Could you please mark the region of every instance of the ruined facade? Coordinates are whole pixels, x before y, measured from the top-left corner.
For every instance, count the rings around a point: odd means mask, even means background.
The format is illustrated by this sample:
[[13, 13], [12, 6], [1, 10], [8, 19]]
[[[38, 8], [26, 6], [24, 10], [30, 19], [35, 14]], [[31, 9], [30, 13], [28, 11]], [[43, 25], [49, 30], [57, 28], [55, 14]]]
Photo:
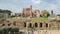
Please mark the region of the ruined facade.
[[15, 25], [19, 27], [20, 28], [24, 28], [25, 27], [30, 28], [34, 27], [35, 28], [60, 28], [60, 22], [50, 21], [16, 21], [12, 22], [8, 21], [4, 21], [6, 22], [0, 23], [0, 27], [1, 26], [3, 25], [4, 27], [4, 25], [7, 26], [10, 24], [11, 25]]
[[60, 25], [60, 23], [56, 22], [47, 21], [49, 22], [42, 21], [38, 21], [32, 22], [28, 22], [22, 21], [24, 22], [17, 22], [16, 25], [20, 27], [24, 27], [33, 28], [31, 27], [38, 28], [56, 28], [60, 27], [59, 23]]
[[31, 4], [30, 8], [23, 8], [22, 15], [24, 17], [31, 17], [40, 16], [40, 10], [34, 10], [33, 11], [32, 6]]

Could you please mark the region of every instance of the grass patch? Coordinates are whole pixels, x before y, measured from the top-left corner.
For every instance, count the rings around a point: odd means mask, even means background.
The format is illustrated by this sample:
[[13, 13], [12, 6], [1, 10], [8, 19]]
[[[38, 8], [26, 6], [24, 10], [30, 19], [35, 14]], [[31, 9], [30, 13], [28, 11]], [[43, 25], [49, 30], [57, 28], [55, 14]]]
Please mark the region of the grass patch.
[[60, 30], [60, 28], [34, 28], [37, 30]]
[[18, 28], [21, 30], [31, 30], [31, 28], [25, 28], [27, 27], [23, 28]]
[[39, 18], [31, 18], [32, 21], [48, 21], [52, 19], [48, 18], [45, 18], [41, 17]]
[[5, 20], [13, 21], [24, 20], [26, 19], [22, 17], [12, 17], [14, 18], [9, 18]]
[[[34, 28], [34, 30], [60, 30], [60, 28]], [[20, 28], [20, 30], [31, 30], [31, 28]]]
[[[34, 30], [60, 30], [60, 28], [34, 28]], [[31, 30], [31, 28], [20, 28], [20, 30]]]
[[[48, 21], [52, 19], [49, 18], [45, 18], [41, 17], [37, 18], [38, 17], [34, 18], [31, 18], [31, 21]], [[27, 19], [23, 17], [13, 17], [15, 18], [10, 18], [6, 20], [12, 21], [16, 21], [20, 20], [25, 21]]]

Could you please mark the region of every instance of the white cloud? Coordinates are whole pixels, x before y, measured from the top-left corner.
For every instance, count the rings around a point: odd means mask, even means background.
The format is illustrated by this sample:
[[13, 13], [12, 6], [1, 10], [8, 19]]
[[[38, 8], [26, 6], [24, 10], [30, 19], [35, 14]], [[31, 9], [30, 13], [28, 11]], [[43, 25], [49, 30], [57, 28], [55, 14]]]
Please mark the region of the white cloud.
[[[54, 11], [54, 13], [58, 14], [57, 13], [60, 13], [60, 0], [54, 0], [52, 3], [43, 1], [42, 3], [41, 6], [43, 6], [43, 7], [41, 7], [43, 9], [45, 8], [46, 10], [48, 10], [50, 13], [52, 9]], [[44, 4], [43, 3], [44, 3]], [[43, 4], [43, 5], [42, 4]]]
[[60, 10], [60, 0], [57, 0], [51, 3], [50, 3], [46, 1], [38, 0], [42, 2], [38, 3], [36, 3], [36, 0], [35, 0], [35, 4], [33, 4], [34, 6], [33, 7], [37, 9], [44, 10], [48, 10], [50, 13], [52, 9], [53, 11], [54, 9], [54, 13], [60, 13], [59, 10], [60, 12], [59, 8]]
[[6, 10], [10, 10], [15, 13], [18, 12], [20, 12], [20, 8], [17, 6], [12, 4], [6, 3], [0, 3], [0, 9]]
[[40, 4], [41, 0], [32, 0], [32, 3], [35, 4]]
[[[50, 1], [38, 0], [25, 0], [27, 1], [23, 0], [5, 0], [7, 1], [3, 0], [5, 1], [0, 1], [0, 9], [9, 9], [13, 11], [14, 12], [18, 12], [18, 13], [23, 11], [19, 11], [23, 9], [21, 8], [28, 7], [31, 5], [32, 5], [34, 9], [38, 9], [43, 10], [45, 9], [49, 11], [49, 13], [52, 9], [57, 12], [54, 13], [60, 13], [60, 0], [53, 0], [52, 2], [49, 0]], [[51, 2], [51, 3], [50, 4], [50, 2]]]

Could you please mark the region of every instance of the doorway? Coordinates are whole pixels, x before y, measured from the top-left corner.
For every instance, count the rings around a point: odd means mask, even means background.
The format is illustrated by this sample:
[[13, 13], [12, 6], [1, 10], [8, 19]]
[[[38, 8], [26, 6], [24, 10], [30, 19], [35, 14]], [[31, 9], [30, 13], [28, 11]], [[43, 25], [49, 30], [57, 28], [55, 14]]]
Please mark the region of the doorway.
[[40, 23], [40, 27], [42, 27], [42, 23]]
[[38, 25], [39, 24], [35, 23], [35, 27], [38, 27]]
[[26, 27], [26, 22], [24, 22], [24, 27]]
[[32, 26], [32, 24], [30, 22], [28, 27], [31, 28]]
[[48, 23], [46, 23], [46, 27], [48, 27]]

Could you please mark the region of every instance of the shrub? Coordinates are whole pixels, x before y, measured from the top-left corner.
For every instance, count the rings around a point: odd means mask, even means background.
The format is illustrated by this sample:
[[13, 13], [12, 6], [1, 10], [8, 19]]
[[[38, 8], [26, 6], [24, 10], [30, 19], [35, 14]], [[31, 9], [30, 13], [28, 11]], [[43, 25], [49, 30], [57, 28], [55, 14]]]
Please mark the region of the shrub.
[[11, 31], [14, 32], [18, 32], [19, 30], [19, 28], [15, 26], [13, 26], [12, 28], [11, 26]]
[[0, 34], [4, 33], [4, 30], [1, 26], [0, 29]]
[[15, 33], [13, 32], [17, 33], [15, 32], [19, 32], [19, 28], [16, 26], [11, 26], [11, 31], [9, 31], [13, 34]]
[[3, 27], [4, 34], [8, 34], [10, 30], [10, 27], [6, 26]]
[[60, 20], [54, 20], [52, 21], [60, 22]]
[[19, 28], [16, 26], [2, 26], [4, 27], [0, 27], [0, 34], [8, 34], [10, 32], [13, 34], [15, 32], [19, 32]]

